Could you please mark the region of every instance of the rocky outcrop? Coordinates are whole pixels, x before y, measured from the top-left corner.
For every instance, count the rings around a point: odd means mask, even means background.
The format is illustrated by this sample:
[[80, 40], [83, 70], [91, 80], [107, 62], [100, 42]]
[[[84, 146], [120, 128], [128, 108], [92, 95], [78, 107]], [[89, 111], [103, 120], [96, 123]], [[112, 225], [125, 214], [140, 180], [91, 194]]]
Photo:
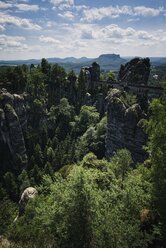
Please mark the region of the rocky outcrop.
[[25, 210], [25, 208], [29, 200], [35, 198], [37, 196], [38, 192], [34, 187], [29, 187], [25, 189], [22, 194], [19, 202], [19, 216], [23, 214]]
[[0, 143], [2, 147], [4, 145], [3, 144], [7, 146], [13, 158], [18, 161], [24, 166], [26, 166], [27, 162], [27, 157], [26, 150], [23, 133], [26, 129], [27, 125], [27, 118], [26, 113], [25, 100], [26, 96], [25, 95], [21, 95], [11, 94], [4, 89], [2, 89], [0, 93]]
[[106, 138], [106, 156], [109, 158], [115, 154], [118, 149], [126, 148], [130, 151], [134, 162], [143, 162], [146, 158], [146, 154], [143, 149], [143, 145], [145, 145], [147, 139], [146, 135], [143, 130], [142, 123], [143, 125], [143, 119], [147, 118], [143, 112], [139, 104], [133, 104], [132, 106], [128, 106], [125, 102], [125, 97], [124, 93], [117, 89], [113, 89], [110, 94], [107, 98], [108, 105], [107, 106], [107, 116], [108, 120]]
[[124, 65], [121, 65], [121, 66], [118, 77], [118, 81], [125, 83], [128, 85], [138, 85], [142, 84], [143, 85], [147, 85], [148, 80], [150, 72], [150, 62], [149, 58], [145, 58], [143, 59], [139, 58], [135, 58], [133, 59]]
[[94, 90], [98, 84], [98, 83], [100, 79], [100, 66], [97, 62], [93, 62], [92, 64], [93, 65], [89, 67], [85, 66], [87, 67], [82, 67], [81, 70], [83, 72], [85, 79], [85, 83], [87, 93], [88, 92], [93, 93]]
[[100, 66], [97, 62], [93, 62], [91, 67], [88, 69], [90, 69], [91, 81], [99, 81], [100, 79]]

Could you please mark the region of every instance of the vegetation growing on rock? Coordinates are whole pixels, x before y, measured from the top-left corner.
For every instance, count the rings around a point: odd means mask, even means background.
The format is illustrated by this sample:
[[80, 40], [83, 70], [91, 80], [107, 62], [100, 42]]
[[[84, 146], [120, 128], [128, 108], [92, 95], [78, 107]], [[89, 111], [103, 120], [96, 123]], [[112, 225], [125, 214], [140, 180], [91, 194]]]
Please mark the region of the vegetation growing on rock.
[[[116, 82], [113, 72], [108, 74], [108, 80], [99, 81], [100, 73], [100, 66], [96, 62], [91, 67], [82, 69], [78, 76], [72, 71], [68, 73], [60, 66], [49, 64], [46, 59], [42, 59], [41, 64], [37, 67], [33, 66], [29, 68], [25, 65], [0, 72], [5, 74], [3, 84], [7, 89], [1, 89], [0, 96], [0, 206], [0, 234], [19, 247], [55, 247], [96, 248], [109, 247], [113, 248], [142, 247], [165, 247], [165, 232], [166, 228], [165, 211], [165, 159], [166, 155], [165, 142], [166, 127], [165, 122], [166, 98], [165, 94], [159, 99], [153, 101], [150, 106], [150, 110], [144, 109], [137, 96], [117, 89], [121, 85]], [[18, 217], [17, 221], [13, 222], [18, 214], [18, 204], [21, 194], [29, 187], [36, 189], [38, 194], [34, 199], [30, 199], [24, 208], [25, 213]], [[146, 79], [149, 74], [149, 63], [147, 59], [138, 64], [138, 59], [135, 68], [139, 67], [137, 78]], [[144, 147], [149, 136], [149, 141], [145, 152]], [[142, 76], [142, 71], [147, 65], [147, 70]], [[113, 88], [114, 84], [118, 84], [117, 88]], [[132, 62], [126, 65], [130, 68]], [[142, 128], [146, 126], [147, 132]], [[124, 80], [129, 80], [127, 75]], [[90, 74], [86, 74], [88, 69]]]

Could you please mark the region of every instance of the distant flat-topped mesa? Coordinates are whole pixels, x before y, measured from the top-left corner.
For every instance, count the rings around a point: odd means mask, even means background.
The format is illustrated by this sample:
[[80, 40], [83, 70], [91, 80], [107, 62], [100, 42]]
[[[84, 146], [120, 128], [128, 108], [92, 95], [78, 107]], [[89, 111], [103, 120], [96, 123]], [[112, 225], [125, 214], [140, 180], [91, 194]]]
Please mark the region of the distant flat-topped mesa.
[[121, 65], [118, 77], [118, 81], [121, 82], [125, 83], [128, 85], [147, 85], [150, 73], [150, 59], [148, 58], [134, 58], [124, 65]]

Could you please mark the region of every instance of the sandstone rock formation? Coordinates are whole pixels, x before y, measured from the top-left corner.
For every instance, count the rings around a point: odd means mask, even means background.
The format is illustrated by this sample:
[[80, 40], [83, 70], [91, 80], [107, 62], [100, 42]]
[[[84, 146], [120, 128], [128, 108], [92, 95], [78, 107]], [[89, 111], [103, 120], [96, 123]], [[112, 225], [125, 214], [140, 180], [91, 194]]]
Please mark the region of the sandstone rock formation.
[[19, 216], [23, 214], [26, 206], [29, 200], [34, 198], [38, 193], [36, 189], [33, 187], [29, 187], [25, 189], [22, 194], [19, 202]]
[[149, 58], [142, 59], [140, 58], [135, 58], [133, 59], [124, 65], [121, 65], [120, 72], [119, 70], [118, 80], [129, 85], [147, 85], [148, 80], [150, 72], [150, 62]]
[[94, 62], [93, 62], [91, 67], [90, 68], [91, 81], [99, 81], [100, 79], [100, 67], [98, 63]]
[[26, 150], [23, 133], [26, 129], [27, 124], [27, 120], [25, 102], [24, 95], [21, 95], [11, 94], [4, 89], [2, 89], [0, 93], [0, 142], [1, 146], [6, 145], [7, 145], [8, 148], [13, 158], [21, 161], [21, 164], [26, 166], [27, 162], [27, 157]]
[[146, 158], [146, 154], [142, 147], [145, 145], [147, 137], [143, 130], [142, 125], [143, 121], [146, 117], [138, 103], [131, 106], [127, 106], [125, 99], [124, 93], [117, 89], [113, 89], [110, 94], [107, 98], [108, 105], [107, 106], [107, 116], [108, 120], [106, 138], [106, 155], [108, 158], [112, 157], [117, 150], [124, 148], [128, 149], [131, 153], [134, 162], [143, 162]]
[[96, 87], [97, 86], [100, 79], [100, 66], [97, 62], [93, 62], [91, 67], [82, 67], [81, 69], [83, 72], [86, 80], [85, 85], [86, 83], [86, 91], [91, 93], [92, 92], [93, 92]]

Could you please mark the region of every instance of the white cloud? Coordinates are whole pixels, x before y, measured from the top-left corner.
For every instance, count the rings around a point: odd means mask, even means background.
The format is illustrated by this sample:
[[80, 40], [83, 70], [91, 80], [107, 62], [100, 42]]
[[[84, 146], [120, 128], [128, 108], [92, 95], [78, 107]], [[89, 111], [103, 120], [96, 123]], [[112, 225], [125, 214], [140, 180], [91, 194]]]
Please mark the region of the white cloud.
[[84, 39], [94, 39], [93, 33], [92, 30], [86, 30], [82, 31], [82, 33], [81, 38]]
[[6, 50], [11, 49], [23, 49], [27, 48], [27, 45], [21, 42], [25, 40], [25, 38], [20, 36], [8, 36], [3, 34], [1, 35], [0, 36], [0, 47]]
[[164, 10], [164, 8], [162, 7], [156, 8], [158, 9], [152, 8], [151, 8], [143, 6], [138, 6], [133, 9], [135, 15], [137, 16], [152, 17], [160, 15], [160, 12], [161, 14]]
[[68, 11], [64, 12], [63, 14], [59, 13], [58, 16], [61, 16], [59, 17], [64, 18], [70, 20], [74, 20], [75, 17], [74, 16], [72, 12]]
[[[109, 44], [113, 43], [115, 45], [123, 44], [124, 45], [129, 45], [135, 46], [135, 43], [143, 42], [146, 43], [150, 42], [157, 45], [160, 42], [164, 42], [166, 39], [163, 38], [166, 37], [166, 34], [161, 30], [157, 32], [155, 31], [150, 31], [148, 32], [144, 30], [137, 30], [131, 27], [123, 28], [115, 24], [108, 25], [103, 28], [98, 25], [92, 24], [77, 24], [73, 26], [73, 30], [76, 30], [75, 35], [79, 41], [79, 39], [85, 40], [83, 39], [89, 39], [89, 44], [91, 39], [94, 44], [100, 42], [104, 44], [105, 43], [109, 43]], [[70, 33], [72, 33], [72, 30], [70, 30]]]
[[93, 8], [85, 9], [83, 12], [83, 16], [82, 20], [90, 22], [94, 20], [100, 20], [104, 18], [105, 17], [117, 18], [118, 16], [122, 14], [126, 14], [130, 15], [132, 14], [132, 10], [131, 7], [127, 6], [121, 6], [123, 7], [115, 6], [117, 7], [110, 6], [108, 7], [97, 8]]
[[141, 19], [139, 18], [131, 18], [126, 21], [128, 22], [137, 22]]
[[44, 36], [43, 35], [39, 37], [39, 39], [42, 43], [46, 43], [54, 45], [56, 45], [62, 43], [58, 40], [52, 37]]
[[73, 7], [76, 11], [80, 12], [79, 11], [85, 10], [83, 9], [88, 9], [88, 6], [84, 5], [74, 5]]
[[7, 9], [12, 7], [13, 5], [11, 3], [7, 3], [0, 1], [0, 9]]
[[140, 31], [137, 33], [137, 37], [140, 39], [147, 40], [153, 40], [154, 39], [153, 35], [145, 31]]
[[74, 0], [50, 0], [50, 3], [54, 5], [55, 8], [58, 8], [62, 10], [66, 8], [68, 8], [72, 6], [74, 6]]
[[120, 28], [118, 25], [114, 24], [106, 26], [102, 29], [101, 30], [101, 36], [108, 38], [114, 38], [121, 39], [123, 37], [130, 37], [135, 36], [136, 32], [133, 28], [129, 27], [125, 29]]
[[41, 28], [38, 24], [34, 24], [31, 20], [27, 19], [22, 19], [18, 17], [7, 14], [0, 12], [0, 24], [9, 25], [14, 25], [18, 27], [24, 28], [25, 29], [29, 29], [40, 30]]
[[35, 12], [39, 10], [39, 6], [37, 5], [22, 4], [16, 4], [14, 5], [18, 10], [23, 11], [34, 11]]
[[87, 43], [86, 42], [78, 41], [80, 40], [76, 41], [73, 41], [71, 44], [71, 49], [73, 49], [73, 48], [77, 50], [79, 48], [86, 48], [87, 47]]
[[0, 31], [4, 31], [5, 29], [3, 25], [0, 25]]
[[83, 12], [83, 16], [81, 20], [84, 21], [91, 22], [96, 20], [100, 20], [106, 17], [113, 18], [117, 18], [121, 15], [138, 16], [148, 17], [152, 17], [160, 15], [162, 12], [164, 15], [164, 10], [166, 10], [162, 7], [156, 8], [150, 8], [143, 6], [138, 6], [133, 8], [129, 6], [118, 6], [114, 7], [112, 6], [108, 6], [110, 7], [92, 8], [84, 9]]
[[39, 6], [37, 5], [32, 5], [26, 3], [29, 1], [21, 1], [25, 3], [12, 2], [14, 3], [10, 2], [7, 2], [7, 3], [0, 1], [0, 9], [8, 9], [15, 8], [21, 11], [37, 11], [39, 10]]
[[17, 0], [17, 2], [25, 2], [26, 3], [30, 1], [31, 0]]

